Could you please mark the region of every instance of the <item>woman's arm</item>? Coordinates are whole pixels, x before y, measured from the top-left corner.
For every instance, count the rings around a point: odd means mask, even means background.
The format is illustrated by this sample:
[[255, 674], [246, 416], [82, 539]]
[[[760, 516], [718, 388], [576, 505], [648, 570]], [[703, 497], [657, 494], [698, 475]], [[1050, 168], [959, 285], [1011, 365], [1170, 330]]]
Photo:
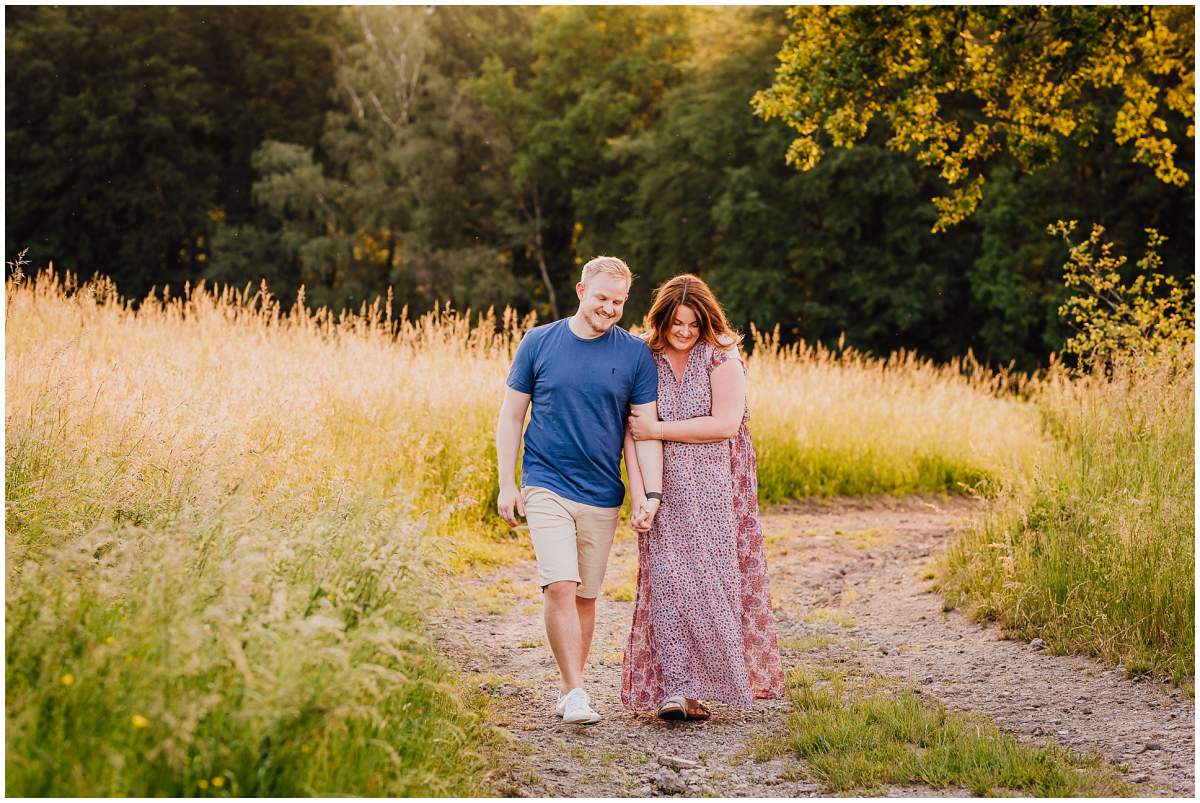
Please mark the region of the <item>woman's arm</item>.
[[712, 400], [711, 415], [691, 418], [683, 421], [650, 421], [644, 418], [630, 417], [631, 435], [637, 440], [658, 440], [691, 443], [709, 443], [718, 442], [734, 437], [740, 428], [745, 409], [745, 375], [739, 359], [729, 359], [711, 372]]

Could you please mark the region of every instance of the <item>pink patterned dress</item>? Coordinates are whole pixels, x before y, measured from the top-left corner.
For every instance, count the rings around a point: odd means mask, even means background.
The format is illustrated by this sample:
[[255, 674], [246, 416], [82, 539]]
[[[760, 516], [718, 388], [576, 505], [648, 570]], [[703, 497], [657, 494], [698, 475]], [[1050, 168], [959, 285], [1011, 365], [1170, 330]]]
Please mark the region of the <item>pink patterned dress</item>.
[[[624, 656], [622, 703], [635, 711], [654, 711], [670, 695], [716, 701], [748, 709], [754, 699], [784, 696], [783, 673], [772, 611], [757, 498], [756, 457], [747, 426], [748, 407], [736, 437], [710, 444], [664, 443], [664, 499], [650, 531], [639, 536], [639, 565], [633, 625]], [[655, 354], [659, 380], [658, 409], [662, 421], [677, 421], [712, 414], [711, 371], [732, 357], [702, 341], [691, 350], [681, 381], [675, 376], [665, 355]]]

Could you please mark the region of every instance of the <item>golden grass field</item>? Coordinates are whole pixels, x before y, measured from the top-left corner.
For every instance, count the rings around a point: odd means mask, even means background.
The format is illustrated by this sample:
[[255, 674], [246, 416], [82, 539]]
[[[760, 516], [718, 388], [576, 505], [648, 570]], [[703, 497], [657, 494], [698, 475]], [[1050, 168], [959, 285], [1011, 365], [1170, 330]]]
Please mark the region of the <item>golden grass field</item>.
[[[148, 299], [135, 309], [104, 280], [84, 284], [46, 273], [6, 285], [6, 541], [7, 793], [15, 795], [467, 795], [485, 793], [502, 744], [487, 725], [483, 700], [458, 684], [422, 625], [450, 573], [525, 556], [529, 550], [495, 516], [494, 424], [511, 355], [530, 319], [438, 313], [394, 322], [381, 303], [354, 315], [284, 311], [261, 292], [187, 288], [182, 296]], [[1083, 405], [1065, 390], [1046, 392], [964, 361], [940, 367], [903, 353], [885, 360], [800, 346], [785, 348], [758, 334], [750, 361], [750, 404], [764, 501], [811, 494], [981, 493], [1001, 500], [1007, 511], [1029, 499], [1030, 478], [1070, 465], [1071, 417], [1028, 397]], [[1005, 582], [994, 567], [962, 558], [949, 586], [963, 605], [983, 600], [989, 616], [1003, 617]], [[1088, 508], [1085, 488], [1063, 482], [1060, 500]], [[1173, 540], [1169, 559], [1191, 574]], [[1185, 512], [1173, 495], [1169, 526]], [[1171, 439], [1172, 467], [1185, 456]], [[1162, 493], [1182, 493], [1181, 479]], [[1169, 593], [1153, 605], [1180, 602]]]

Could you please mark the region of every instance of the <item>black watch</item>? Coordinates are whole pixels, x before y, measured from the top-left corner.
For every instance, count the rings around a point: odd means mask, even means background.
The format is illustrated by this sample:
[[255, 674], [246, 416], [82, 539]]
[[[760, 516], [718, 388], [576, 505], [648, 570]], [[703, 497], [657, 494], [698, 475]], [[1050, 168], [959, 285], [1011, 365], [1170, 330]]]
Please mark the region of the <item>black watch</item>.
[[649, 499], [656, 499], [661, 502], [663, 501], [663, 497], [662, 493], [658, 492], [648, 492], [644, 495]]

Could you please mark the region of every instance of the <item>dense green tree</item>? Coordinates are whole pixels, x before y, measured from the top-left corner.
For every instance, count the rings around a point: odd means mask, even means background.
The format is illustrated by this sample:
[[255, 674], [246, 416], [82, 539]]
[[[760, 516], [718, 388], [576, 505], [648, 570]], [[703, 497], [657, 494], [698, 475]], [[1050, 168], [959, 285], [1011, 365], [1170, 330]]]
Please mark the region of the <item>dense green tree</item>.
[[10, 9], [6, 39], [6, 237], [10, 251], [29, 246], [34, 265], [53, 260], [60, 266], [89, 274], [98, 270], [116, 276], [124, 289], [137, 291], [169, 274], [204, 231], [203, 222], [215, 199], [219, 154], [208, 146], [216, 122], [211, 113], [214, 96], [195, 64], [203, 61], [202, 42], [191, 34], [189, 13], [178, 9], [52, 8]]
[[541, 312], [555, 317], [569, 310], [570, 302], [560, 302], [577, 279], [575, 271], [589, 255], [612, 252], [611, 241], [590, 235], [589, 225], [606, 232], [628, 214], [620, 186], [635, 184], [636, 178], [624, 172], [616, 143], [627, 133], [653, 125], [661, 97], [676, 78], [687, 43], [685, 18], [677, 9], [591, 7], [547, 8], [538, 15], [531, 43], [532, 62], [527, 67], [500, 54], [488, 61], [474, 91], [490, 112], [493, 153], [511, 178], [507, 202], [513, 234], [523, 240], [527, 257], [536, 265], [546, 293]]
[[338, 54], [336, 87], [340, 107], [326, 117], [319, 150], [279, 141], [264, 142], [255, 155], [254, 199], [264, 217], [254, 231], [223, 231], [218, 262], [235, 272], [258, 251], [273, 252], [293, 268], [313, 304], [337, 307], [360, 304], [393, 288], [399, 301], [416, 313], [441, 301], [474, 308], [515, 303], [528, 293], [513, 275], [503, 229], [486, 200], [495, 197], [498, 170], [489, 173], [487, 136], [467, 83], [486, 56], [499, 50], [516, 50], [528, 27], [525, 9], [417, 8], [371, 8], [344, 9], [356, 39]]
[[[637, 322], [656, 283], [685, 270], [710, 279], [738, 326], [780, 327], [783, 337], [844, 343], [880, 353], [907, 346], [943, 359], [971, 350], [991, 362], [1033, 367], [1066, 338], [1057, 320], [1065, 246], [1044, 233], [1054, 217], [1099, 222], [1120, 248], [1138, 250], [1148, 225], [1164, 233], [1164, 270], [1179, 277], [1192, 271], [1194, 185], [1161, 181], [1146, 160], [1171, 181], [1191, 169], [1190, 118], [1174, 109], [1189, 91], [1177, 37], [1155, 21], [1183, 11], [919, 10], [898, 20], [889, 9], [796, 11], [777, 8], [447, 7], [278, 9], [237, 7], [213, 9], [14, 8], [7, 29], [8, 259], [30, 244], [33, 263], [107, 272], [128, 295], [197, 276], [240, 285], [265, 281], [286, 302], [304, 285], [309, 305], [357, 306], [391, 290], [415, 314], [443, 301], [460, 308], [510, 304], [545, 317], [570, 313], [579, 264], [600, 252], [625, 257], [637, 275], [626, 321]], [[791, 122], [824, 102], [828, 125], [855, 147], [831, 148], [805, 172], [782, 160], [796, 136], [785, 124], [763, 125], [750, 101], [763, 86], [810, 75], [803, 70], [839, 69]], [[989, 112], [978, 99], [997, 88], [959, 61], [966, 50], [1026, 84], [1049, 64], [1090, 74], [1090, 91], [1047, 99], [1023, 90]], [[935, 236], [941, 210], [920, 200], [947, 193], [949, 169], [961, 187], [982, 176], [988, 187], [971, 218]], [[872, 89], [875, 118], [836, 109], [857, 97], [863, 65], [890, 80], [905, 69], [908, 79]], [[974, 87], [913, 107], [928, 76], [910, 69], [919, 62]], [[797, 20], [827, 19], [830, 48], [859, 42], [859, 50], [823, 50], [795, 40]], [[942, 52], [904, 40], [913, 31], [950, 31], [961, 18], [972, 24]], [[989, 114], [995, 118], [976, 160], [948, 132], [969, 132]], [[1108, 48], [1105, 62], [1132, 71], [1102, 87], [1095, 54]], [[1075, 125], [1069, 134], [1049, 128], [1040, 103], [1049, 103]], [[1147, 58], [1157, 59], [1151, 92], [1124, 79], [1146, 69]], [[1037, 66], [1011, 63], [1018, 40], [1036, 49]], [[1054, 62], [1061, 41], [1080, 42], [1078, 61]], [[1093, 22], [1130, 17], [1132, 32]], [[1028, 129], [1013, 126], [1020, 108], [1034, 115]], [[1099, 134], [1082, 138], [1083, 121], [1095, 119]], [[865, 35], [889, 25], [890, 39]], [[1080, 28], [1067, 40], [1063, 20]]]
[[[944, 357], [961, 351], [970, 333], [958, 311], [969, 302], [969, 288], [959, 266], [969, 257], [973, 234], [961, 231], [948, 243], [929, 234], [934, 212], [911, 201], [925, 189], [920, 170], [884, 148], [882, 140], [836, 155], [811, 173], [797, 173], [772, 157], [788, 139], [782, 127], [763, 127], [749, 111], [749, 99], [771, 72], [785, 23], [779, 9], [718, 10], [696, 19], [694, 36], [709, 41], [690, 62], [685, 77], [661, 102], [661, 119], [653, 128], [630, 137], [623, 147], [625, 173], [638, 181], [626, 200], [630, 211], [612, 237], [651, 281], [636, 289], [633, 312], [645, 311], [650, 287], [677, 272], [694, 271], [710, 279], [735, 323], [744, 328], [752, 321], [765, 329], [780, 322], [784, 338], [836, 342], [843, 332], [851, 345], [884, 352], [901, 342]], [[720, 30], [719, 45], [704, 35], [709, 29]]]
[[330, 9], [128, 7], [39, 7], [9, 9], [6, 31], [6, 240], [11, 254], [29, 245], [31, 262], [111, 275], [126, 294], [142, 295], [150, 286], [197, 276], [209, 256], [207, 234], [216, 220], [236, 221], [249, 214], [250, 154], [265, 137], [285, 137], [310, 144], [327, 106], [335, 16]]

